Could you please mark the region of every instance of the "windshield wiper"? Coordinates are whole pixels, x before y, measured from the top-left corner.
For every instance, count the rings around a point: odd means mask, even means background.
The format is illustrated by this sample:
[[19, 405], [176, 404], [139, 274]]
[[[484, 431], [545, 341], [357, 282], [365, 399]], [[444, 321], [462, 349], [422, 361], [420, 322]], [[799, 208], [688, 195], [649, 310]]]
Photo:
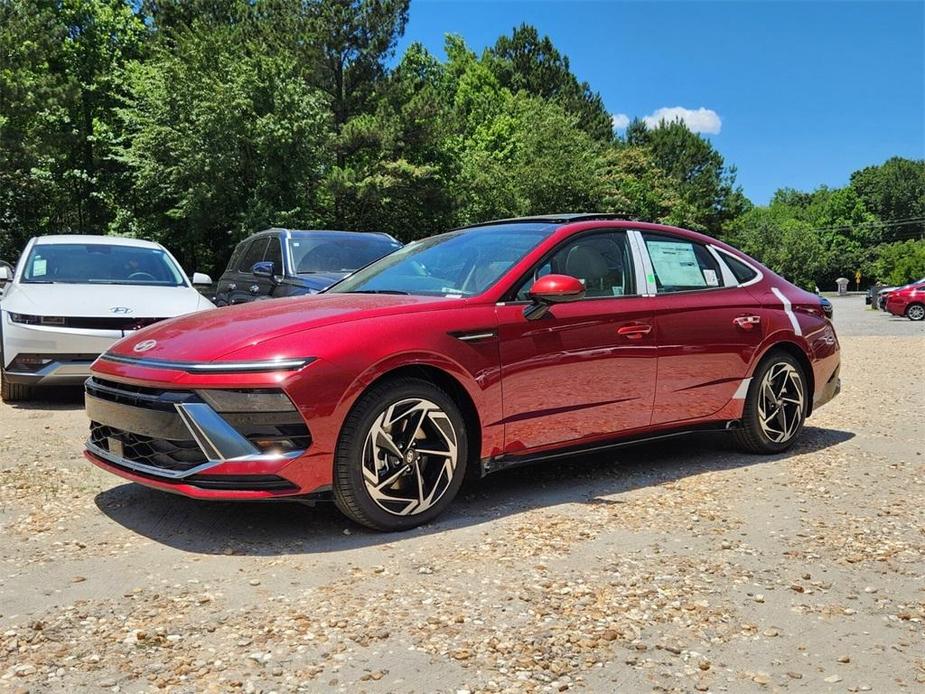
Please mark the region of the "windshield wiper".
[[355, 290], [344, 292], [342, 293], [376, 294], [404, 295], [409, 295], [409, 292], [398, 290]]

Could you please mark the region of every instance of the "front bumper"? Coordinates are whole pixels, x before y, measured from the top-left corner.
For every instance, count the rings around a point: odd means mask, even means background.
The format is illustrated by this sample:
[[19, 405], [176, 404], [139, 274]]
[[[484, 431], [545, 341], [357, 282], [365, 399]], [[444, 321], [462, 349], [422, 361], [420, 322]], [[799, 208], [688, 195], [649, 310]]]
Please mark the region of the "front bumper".
[[[77, 385], [83, 383], [90, 374], [90, 367], [97, 356], [111, 347], [114, 342], [123, 337], [123, 331], [113, 330], [69, 329], [38, 325], [27, 325], [11, 322], [8, 311], [2, 311], [2, 331], [3, 377], [9, 382], [37, 385]], [[49, 363], [34, 371], [17, 368], [15, 361], [21, 354], [50, 358]]]
[[4, 380], [13, 383], [33, 385], [80, 385], [89, 377], [91, 366], [97, 355], [72, 355], [42, 354], [37, 356], [51, 358], [50, 363], [36, 371], [28, 371], [4, 370], [3, 375]]
[[813, 411], [826, 404], [839, 394], [841, 389], [840, 372], [840, 365], [821, 390], [815, 395], [813, 405]]
[[296, 410], [234, 412], [222, 408], [208, 391], [162, 389], [91, 378], [86, 383], [86, 409], [91, 422], [91, 433], [86, 445], [85, 457], [98, 466], [122, 477], [145, 485], [198, 498], [225, 499], [259, 499], [305, 494], [304, 490], [284, 473], [287, 467], [305, 453], [310, 441], [308, 429]]

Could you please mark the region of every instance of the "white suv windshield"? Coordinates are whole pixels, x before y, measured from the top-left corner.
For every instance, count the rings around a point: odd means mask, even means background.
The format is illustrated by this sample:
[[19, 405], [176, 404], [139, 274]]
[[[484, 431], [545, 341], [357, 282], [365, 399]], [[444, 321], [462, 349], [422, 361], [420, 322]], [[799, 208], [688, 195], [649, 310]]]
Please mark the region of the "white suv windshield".
[[472, 296], [482, 293], [498, 280], [501, 276], [555, 229], [555, 225], [530, 223], [509, 223], [451, 232], [412, 243], [348, 277], [328, 290], [333, 293], [387, 293], [444, 296]]
[[67, 243], [63, 244], [36, 244], [27, 258], [21, 280], [24, 283], [60, 283], [137, 285], [152, 286], [182, 286], [186, 284], [180, 269], [162, 249], [110, 244], [96, 244]]

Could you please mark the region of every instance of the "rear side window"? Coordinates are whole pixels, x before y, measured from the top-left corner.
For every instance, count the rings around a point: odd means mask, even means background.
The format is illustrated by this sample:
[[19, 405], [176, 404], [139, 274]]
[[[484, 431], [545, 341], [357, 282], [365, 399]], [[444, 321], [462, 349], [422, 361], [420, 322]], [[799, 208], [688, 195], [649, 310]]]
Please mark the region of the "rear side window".
[[265, 250], [267, 246], [268, 238], [257, 238], [252, 241], [242, 256], [238, 267], [238, 271], [248, 273], [252, 272], [253, 265], [263, 260]]
[[643, 235], [654, 272], [658, 293], [665, 293], [709, 289], [723, 286], [721, 269], [717, 261], [703, 245], [688, 240], [659, 234], [645, 233]]
[[738, 283], [743, 284], [752, 280], [757, 276], [757, 272], [744, 263], [728, 253], [723, 253], [723, 259], [729, 267]]

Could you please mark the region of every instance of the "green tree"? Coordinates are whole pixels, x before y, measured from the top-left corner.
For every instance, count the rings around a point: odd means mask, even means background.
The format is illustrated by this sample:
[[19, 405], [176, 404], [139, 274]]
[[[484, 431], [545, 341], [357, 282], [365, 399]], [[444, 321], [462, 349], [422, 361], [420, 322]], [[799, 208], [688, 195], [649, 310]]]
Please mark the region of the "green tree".
[[582, 82], [571, 72], [569, 59], [557, 50], [548, 36], [541, 37], [534, 26], [522, 24], [509, 35], [500, 36], [494, 46], [486, 50], [486, 62], [501, 84], [514, 93], [523, 90], [534, 96], [555, 101], [564, 109], [578, 117], [577, 124], [596, 140], [609, 141], [613, 139], [613, 129], [610, 115], [607, 111], [599, 94], [593, 91], [587, 82]]
[[899, 286], [925, 277], [925, 240], [920, 239], [884, 244], [875, 248], [875, 258], [872, 264], [872, 270], [875, 278], [889, 285]]
[[850, 186], [864, 203], [867, 209], [884, 222], [892, 224], [883, 227], [883, 240], [888, 241], [919, 238], [925, 238], [925, 160], [911, 160], [894, 156], [881, 165], [864, 168], [852, 174]]
[[220, 269], [233, 244], [242, 236], [272, 224], [311, 226], [322, 222], [322, 182], [332, 163], [329, 147], [330, 117], [326, 96], [308, 84], [301, 63], [292, 55], [268, 54], [246, 26], [218, 26], [181, 32], [173, 46], [157, 50], [149, 60], [132, 65], [127, 73], [130, 96], [121, 112], [127, 138], [118, 159], [130, 167], [134, 179], [133, 198], [116, 225], [116, 230], [162, 240], [197, 268]]
[[113, 200], [118, 195], [120, 168], [110, 157], [118, 126], [115, 116], [125, 64], [140, 55], [148, 30], [124, 0], [8, 0], [0, 3], [0, 95], [0, 225], [5, 253], [17, 253], [27, 236], [57, 231], [104, 232], [113, 216]]
[[726, 166], [724, 159], [708, 140], [690, 131], [681, 121], [665, 122], [654, 128], [648, 128], [641, 121], [635, 120], [627, 131], [627, 145], [632, 146], [644, 146], [650, 150], [657, 166], [676, 184], [678, 192], [687, 208], [684, 217], [692, 228], [714, 234], [721, 234], [727, 224], [748, 209], [749, 203], [735, 183], [736, 175], [735, 167]]

